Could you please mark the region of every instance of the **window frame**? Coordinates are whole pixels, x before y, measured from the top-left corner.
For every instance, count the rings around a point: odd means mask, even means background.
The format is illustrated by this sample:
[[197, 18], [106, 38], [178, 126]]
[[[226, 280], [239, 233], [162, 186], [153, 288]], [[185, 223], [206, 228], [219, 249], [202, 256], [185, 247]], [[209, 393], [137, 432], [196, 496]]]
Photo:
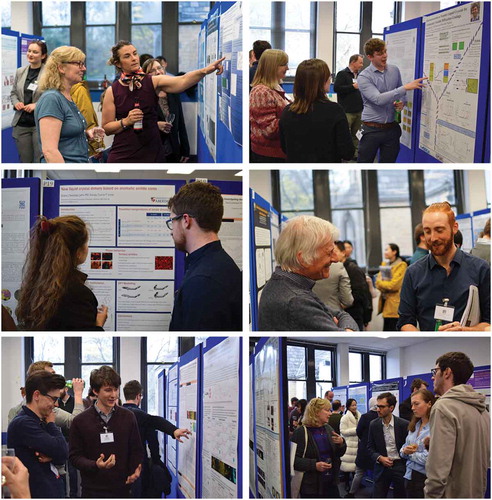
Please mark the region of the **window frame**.
[[[361, 355], [361, 365], [362, 381], [350, 381], [350, 378], [349, 379], [349, 385], [371, 382], [375, 382], [370, 379], [370, 355], [377, 356], [381, 356], [381, 373], [382, 375], [381, 380], [385, 380], [387, 375], [387, 370], [386, 361], [387, 353], [383, 351], [371, 350], [356, 348], [349, 347], [349, 353], [355, 353]], [[350, 377], [350, 370], [349, 372], [349, 377]]]

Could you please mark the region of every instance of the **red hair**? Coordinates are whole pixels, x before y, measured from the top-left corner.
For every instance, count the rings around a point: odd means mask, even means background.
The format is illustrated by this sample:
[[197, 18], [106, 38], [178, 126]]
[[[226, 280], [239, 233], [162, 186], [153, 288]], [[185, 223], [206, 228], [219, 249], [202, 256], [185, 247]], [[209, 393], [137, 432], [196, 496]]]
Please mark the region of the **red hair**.
[[440, 213], [444, 213], [448, 216], [448, 220], [452, 228], [456, 222], [455, 214], [452, 209], [451, 205], [447, 202], [438, 202], [430, 205], [423, 211], [423, 216], [429, 213], [434, 213], [438, 212]]

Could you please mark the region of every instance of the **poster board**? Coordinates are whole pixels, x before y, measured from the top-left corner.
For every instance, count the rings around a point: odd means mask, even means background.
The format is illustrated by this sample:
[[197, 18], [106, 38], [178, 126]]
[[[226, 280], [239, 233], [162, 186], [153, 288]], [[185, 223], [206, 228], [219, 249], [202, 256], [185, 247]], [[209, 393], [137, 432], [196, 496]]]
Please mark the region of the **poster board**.
[[205, 65], [209, 64], [220, 57], [225, 56], [223, 75], [210, 74], [198, 83], [198, 103], [197, 154], [199, 163], [210, 163], [219, 162], [238, 163], [242, 162], [242, 62], [243, 58], [242, 45], [242, 8], [240, 2], [218, 2], [212, 8], [206, 21], [202, 23], [199, 39], [199, 45], [198, 49], [199, 57], [205, 57]]
[[2, 130], [10, 128], [15, 111], [10, 96], [13, 86], [15, 78], [15, 74], [18, 67], [18, 37], [19, 33], [12, 30], [2, 29]]
[[[419, 60], [421, 29], [421, 18], [417, 18], [388, 27], [384, 31], [384, 39], [387, 43], [388, 53], [388, 62], [399, 67], [403, 84], [409, 82], [419, 77]], [[420, 116], [421, 98], [420, 91], [408, 91], [406, 94], [407, 102], [406, 106], [402, 110], [400, 127], [402, 131], [400, 142], [400, 151], [396, 162], [410, 163], [414, 161], [414, 153], [416, 144], [416, 135], [414, 131], [418, 126], [418, 121]]]
[[257, 466], [256, 453], [256, 444], [255, 437], [256, 419], [255, 396], [255, 386], [254, 382], [255, 378], [254, 372], [255, 358], [254, 353], [249, 358], [249, 488], [250, 498], [257, 498], [257, 483], [256, 470]]
[[483, 209], [485, 210], [476, 211], [472, 213], [472, 217], [473, 239], [473, 247], [475, 245], [481, 231], [483, 231], [486, 221], [490, 218], [491, 214], [490, 209]]
[[199, 446], [201, 431], [200, 422], [201, 416], [200, 393], [199, 379], [201, 367], [201, 353], [202, 345], [200, 344], [189, 351], [179, 359], [178, 398], [178, 428], [187, 428], [192, 434], [180, 444], [177, 450], [178, 494], [179, 498], [200, 498], [199, 468], [200, 464]]
[[256, 417], [255, 428], [257, 498], [289, 498], [288, 490], [290, 473], [287, 467], [289, 463], [286, 425], [287, 421], [286, 410], [288, 406], [285, 391], [286, 374], [285, 361], [286, 352], [285, 341], [282, 337], [260, 338], [255, 348], [254, 386], [255, 396], [255, 413]]
[[486, 399], [485, 403], [487, 406], [489, 413], [490, 411], [491, 395], [491, 369], [490, 365], [475, 367], [474, 371], [472, 376], [467, 383], [471, 385], [476, 391], [484, 395]]
[[396, 396], [396, 406], [392, 414], [399, 417], [399, 404], [403, 401], [402, 394], [402, 387], [403, 379], [399, 377], [385, 380], [377, 381], [371, 383], [371, 397], [376, 397], [380, 394], [385, 392], [389, 392]]
[[201, 389], [203, 410], [203, 430], [200, 443], [202, 498], [236, 498], [241, 497], [242, 489], [242, 451], [241, 424], [242, 412], [241, 337], [214, 338], [209, 337], [203, 345], [203, 357], [202, 368], [203, 372]]
[[462, 251], [469, 252], [473, 247], [474, 243], [472, 221], [472, 215], [468, 213], [464, 214], [460, 214], [456, 216], [456, 221], [458, 222], [458, 226], [463, 236], [463, 240]]
[[362, 383], [360, 384], [354, 384], [348, 386], [348, 397], [356, 400], [357, 404], [357, 408], [360, 413], [366, 413], [369, 409], [369, 383]]
[[[165, 410], [165, 418], [172, 423], [177, 426], [178, 420], [178, 364], [176, 363], [168, 369], [167, 384], [167, 390], [166, 394], [167, 398], [167, 402]], [[166, 452], [166, 464], [173, 478], [171, 487], [172, 491], [176, 491], [177, 487], [177, 450], [178, 442], [170, 436], [165, 435], [165, 439], [167, 440]]]
[[345, 405], [348, 398], [347, 394], [348, 392], [348, 386], [341, 386], [332, 388], [334, 395], [334, 400], [340, 400], [340, 401], [343, 407]]
[[168, 329], [174, 301], [174, 291], [178, 289], [184, 274], [184, 253], [175, 250], [173, 240], [165, 222], [169, 217], [168, 200], [183, 185], [184, 181], [138, 180], [59, 180], [43, 182], [43, 213], [49, 218], [61, 215], [77, 215], [87, 222], [91, 229], [88, 259], [79, 268], [88, 275], [87, 285], [92, 289], [99, 303], [107, 305], [110, 311], [104, 328], [108, 331], [163, 331]]
[[479, 18], [475, 20], [471, 13], [471, 3], [461, 4], [423, 17], [421, 68], [420, 74], [429, 78], [426, 87], [422, 92], [422, 108], [418, 141], [415, 157], [415, 162], [432, 162], [469, 163], [486, 161], [490, 156], [490, 152], [484, 152], [486, 125], [490, 115], [488, 97], [490, 90], [490, 2], [480, 2]]
[[22, 269], [27, 255], [30, 230], [40, 212], [40, 180], [36, 178], [19, 178], [17, 179], [2, 179], [2, 292], [2, 304], [6, 307], [16, 323], [15, 310], [17, 306], [22, 277]]

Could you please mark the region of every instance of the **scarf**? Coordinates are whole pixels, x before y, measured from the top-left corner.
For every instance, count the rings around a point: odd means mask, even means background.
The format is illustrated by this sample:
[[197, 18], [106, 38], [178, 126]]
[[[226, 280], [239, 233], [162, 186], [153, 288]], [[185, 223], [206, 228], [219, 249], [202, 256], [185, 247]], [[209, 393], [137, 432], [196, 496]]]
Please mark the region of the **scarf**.
[[121, 82], [129, 85], [130, 92], [134, 90], [134, 87], [140, 89], [142, 86], [141, 82], [146, 75], [143, 71], [141, 67], [137, 71], [130, 73], [121, 72], [120, 78]]

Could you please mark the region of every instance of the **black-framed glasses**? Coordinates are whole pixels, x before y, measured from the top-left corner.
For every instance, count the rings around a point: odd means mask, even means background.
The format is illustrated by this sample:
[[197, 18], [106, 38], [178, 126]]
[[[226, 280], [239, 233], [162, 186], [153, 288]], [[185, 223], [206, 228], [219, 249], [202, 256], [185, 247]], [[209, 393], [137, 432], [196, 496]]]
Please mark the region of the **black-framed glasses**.
[[49, 398], [54, 402], [52, 403], [56, 403], [58, 401], [59, 397], [55, 396], [52, 396], [46, 393], [44, 393], [40, 392], [40, 394]]
[[80, 69], [81, 68], [85, 67], [85, 61], [68, 61], [64, 63], [67, 64], [71, 64], [78, 65]]
[[180, 219], [181, 218], [185, 215], [189, 215], [187, 216], [191, 218], [196, 218], [192, 215], [188, 214], [181, 214], [174, 217], [167, 220], [166, 219], [166, 224], [169, 230], [172, 230], [173, 226], [173, 222]]
[[431, 369], [431, 373], [433, 377], [435, 377], [438, 370], [441, 370], [442, 371], [440, 367], [436, 368]]

